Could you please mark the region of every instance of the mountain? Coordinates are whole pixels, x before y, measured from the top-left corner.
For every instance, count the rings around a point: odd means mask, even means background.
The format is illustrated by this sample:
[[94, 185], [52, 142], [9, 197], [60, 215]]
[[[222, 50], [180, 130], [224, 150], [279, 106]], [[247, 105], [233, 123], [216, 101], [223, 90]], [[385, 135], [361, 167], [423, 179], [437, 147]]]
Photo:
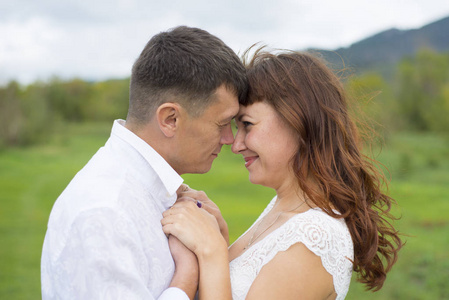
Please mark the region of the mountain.
[[347, 48], [340, 48], [332, 51], [320, 49], [309, 49], [321, 53], [327, 61], [331, 63], [334, 67], [342, 68], [342, 58], [345, 66], [353, 69], [357, 72], [372, 69], [381, 71], [386, 69], [390, 69], [404, 57], [413, 55], [422, 49], [430, 49], [437, 52], [449, 52], [449, 16], [418, 29], [406, 30], [390, 29], [377, 34], [355, 43]]

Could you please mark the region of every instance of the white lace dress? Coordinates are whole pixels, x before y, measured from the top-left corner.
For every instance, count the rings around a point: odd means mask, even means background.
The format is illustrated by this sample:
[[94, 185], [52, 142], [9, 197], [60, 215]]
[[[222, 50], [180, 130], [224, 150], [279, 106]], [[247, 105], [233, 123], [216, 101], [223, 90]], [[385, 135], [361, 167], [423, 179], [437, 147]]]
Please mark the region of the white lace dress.
[[[321, 258], [322, 263], [324, 267], [333, 277], [334, 288], [337, 294], [337, 299], [344, 299], [349, 289], [353, 266], [350, 260], [353, 260], [353, 243], [348, 229], [343, 219], [336, 219], [329, 216], [319, 208], [315, 208], [294, 216], [291, 218], [280, 227], [273, 231], [262, 240], [254, 244], [244, 253], [230, 262], [230, 269], [232, 292], [233, 300], [245, 299], [249, 289], [264, 265], [268, 263], [280, 251], [285, 251], [291, 246], [296, 243], [302, 243], [311, 251]], [[267, 207], [252, 226], [273, 208], [276, 198], [275, 196]]]

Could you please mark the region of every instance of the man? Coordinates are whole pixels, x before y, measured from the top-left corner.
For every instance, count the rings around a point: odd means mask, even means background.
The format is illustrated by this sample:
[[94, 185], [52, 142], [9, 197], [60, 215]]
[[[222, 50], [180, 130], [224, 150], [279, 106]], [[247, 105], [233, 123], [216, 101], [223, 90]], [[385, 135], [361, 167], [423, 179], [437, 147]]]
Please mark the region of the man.
[[[234, 52], [216, 37], [200, 29], [185, 27], [178, 27], [172, 30], [158, 34], [150, 40], [133, 66], [130, 87], [130, 103], [126, 123], [122, 120], [115, 121], [108, 141], [75, 177], [56, 201], [50, 216], [42, 254], [42, 298], [47, 299], [190, 299], [195, 293], [198, 277], [198, 272], [194, 256], [190, 253], [182, 260], [176, 261], [176, 268], [160, 223], [162, 213], [176, 202], [176, 192], [180, 187], [183, 180], [179, 175], [186, 173], [206, 173], [219, 153], [223, 144], [231, 144], [233, 140], [230, 122], [239, 110], [238, 99], [244, 97], [246, 92], [246, 79], [244, 67]], [[173, 251], [185, 251], [179, 243], [170, 241]], [[189, 266], [177, 268], [183, 264]]]

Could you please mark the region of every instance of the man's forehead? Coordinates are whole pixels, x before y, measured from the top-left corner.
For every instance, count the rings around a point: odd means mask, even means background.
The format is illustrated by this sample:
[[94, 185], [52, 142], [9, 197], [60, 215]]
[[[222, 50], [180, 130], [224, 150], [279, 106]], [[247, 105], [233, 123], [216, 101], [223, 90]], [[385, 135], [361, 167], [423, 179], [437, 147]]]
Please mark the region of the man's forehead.
[[216, 112], [217, 112], [216, 116], [217, 116], [221, 119], [225, 120], [227, 119], [231, 120], [232, 119], [238, 114], [239, 110], [239, 105], [237, 101], [236, 103], [230, 102], [226, 102], [228, 103], [224, 103], [216, 108]]

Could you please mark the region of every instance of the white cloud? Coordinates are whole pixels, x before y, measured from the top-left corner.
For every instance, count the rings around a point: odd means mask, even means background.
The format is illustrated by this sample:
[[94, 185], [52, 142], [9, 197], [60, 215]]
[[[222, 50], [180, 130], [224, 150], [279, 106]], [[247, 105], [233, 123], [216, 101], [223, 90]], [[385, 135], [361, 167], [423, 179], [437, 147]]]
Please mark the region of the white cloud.
[[39, 75], [39, 69], [47, 69], [54, 61], [52, 45], [58, 41], [62, 37], [62, 32], [57, 28], [53, 27], [44, 19], [34, 17], [22, 22], [15, 21], [4, 24], [0, 24], [0, 36], [2, 36], [2, 42], [0, 46], [0, 69], [5, 80], [8, 75], [12, 75], [11, 77], [26, 81], [34, 80]]
[[246, 0], [211, 1], [207, 0], [173, 0], [169, 2], [152, 0], [98, 0], [94, 1], [80, 0], [17, 0], [0, 2], [0, 83], [14, 78], [24, 83], [56, 75], [66, 78], [78, 76], [87, 79], [104, 79], [110, 77], [125, 77], [129, 75], [132, 64], [148, 40], [156, 33], [178, 25], [186, 25], [200, 27], [220, 37], [237, 52], [242, 52], [255, 42], [263, 42], [275, 48], [305, 49], [309, 47], [334, 48], [345, 46], [373, 34], [392, 27], [415, 28], [449, 15], [449, 2], [445, 0], [381, 0], [377, 1], [353, 0], [307, 0], [303, 1], [291, 0]]

